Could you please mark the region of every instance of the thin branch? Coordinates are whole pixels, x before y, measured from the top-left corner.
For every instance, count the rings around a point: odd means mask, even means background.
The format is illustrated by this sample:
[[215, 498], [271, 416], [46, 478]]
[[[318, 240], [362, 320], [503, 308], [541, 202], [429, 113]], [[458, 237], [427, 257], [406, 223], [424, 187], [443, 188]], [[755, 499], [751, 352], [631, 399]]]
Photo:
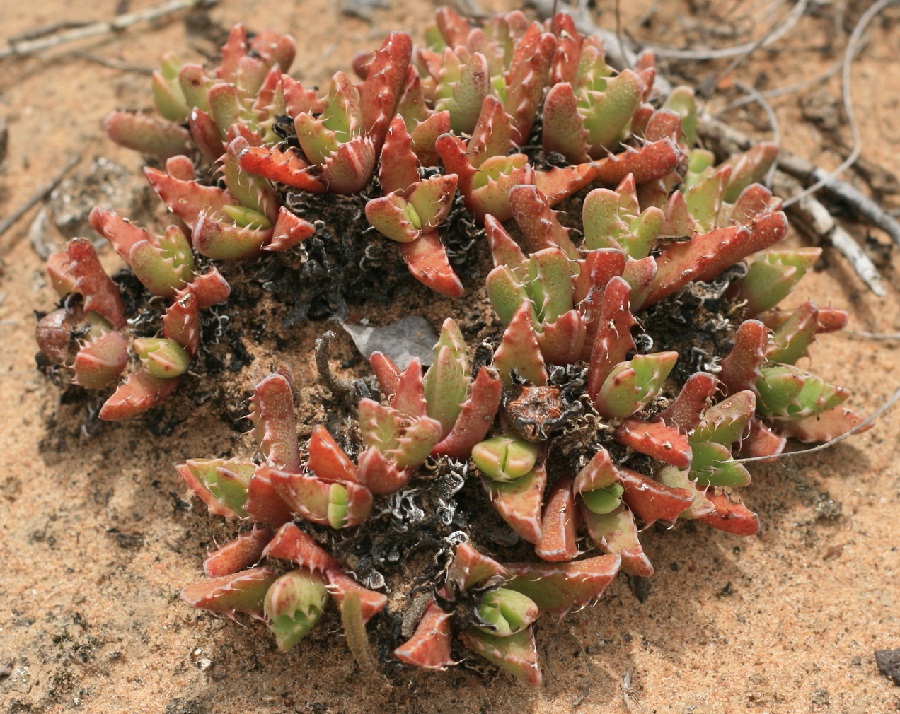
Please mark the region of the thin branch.
[[[801, 184], [797, 180], [781, 174], [778, 179], [778, 193], [790, 198], [785, 203], [787, 213], [798, 227], [824, 241], [830, 242], [846, 259], [851, 265], [856, 273], [877, 296], [882, 297], [886, 296], [886, 291], [875, 266], [861, 247], [837, 222], [825, 207], [811, 195], [803, 195]], [[791, 199], [795, 196], [800, 198], [795, 202]]]
[[90, 24], [90, 21], [68, 20], [62, 20], [37, 27], [28, 29], [7, 39], [10, 44], [19, 43], [44, 37], [56, 34], [62, 31], [80, 28]]
[[864, 339], [880, 341], [895, 341], [900, 340], [900, 333], [876, 333], [864, 331], [848, 330], [845, 329], [838, 332], [837, 334]]
[[834, 175], [827, 172], [803, 158], [786, 152], [780, 159], [780, 165], [783, 171], [807, 183], [811, 181], [824, 193], [844, 204], [858, 216], [867, 220], [886, 233], [900, 247], [900, 223], [874, 200], [864, 194], [849, 183], [835, 179]]
[[[26, 40], [8, 39], [6, 49], [0, 50], [0, 60], [12, 57], [21, 57], [28, 56], [69, 43], [110, 34], [114, 34], [140, 22], [157, 20], [186, 9], [208, 8], [217, 4], [218, 0], [171, 0], [158, 6], [137, 12], [120, 15], [111, 20], [92, 23], [77, 27], [70, 28], [49, 36]], [[61, 27], [67, 27], [64, 22]]]
[[73, 168], [81, 161], [81, 155], [76, 155], [71, 158], [49, 182], [40, 188], [17, 209], [0, 223], [0, 238], [28, 211], [38, 203], [46, 198], [59, 184], [69, 172]]
[[900, 400], [900, 389], [899, 387], [887, 401], [867, 418], [846, 432], [815, 447], [780, 454], [773, 456], [750, 457], [733, 460], [738, 463], [746, 463], [760, 461], [772, 461], [800, 456], [822, 451], [844, 440], [868, 427]]

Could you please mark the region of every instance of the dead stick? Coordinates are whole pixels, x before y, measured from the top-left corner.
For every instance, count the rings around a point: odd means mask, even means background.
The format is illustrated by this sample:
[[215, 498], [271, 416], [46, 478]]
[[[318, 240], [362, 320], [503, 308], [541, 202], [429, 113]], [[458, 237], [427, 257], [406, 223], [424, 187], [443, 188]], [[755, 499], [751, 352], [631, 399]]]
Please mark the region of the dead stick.
[[860, 246], [835, 220], [824, 206], [810, 195], [802, 195], [802, 185], [796, 179], [782, 174], [775, 180], [779, 189], [778, 193], [786, 198], [801, 197], [797, 201], [785, 209], [787, 213], [801, 230], [830, 243], [845, 257], [862, 280], [878, 297], [885, 297], [886, 291], [874, 265]]
[[63, 179], [66, 175], [81, 159], [81, 155], [76, 155], [70, 159], [64, 167], [54, 176], [52, 180], [42, 187], [36, 192], [22, 205], [0, 223], [0, 238], [4, 235], [8, 229], [12, 227], [25, 213], [51, 193]]
[[833, 178], [829, 174], [805, 159], [785, 152], [780, 158], [780, 167], [787, 173], [809, 185], [821, 182], [820, 190], [845, 205], [858, 216], [867, 220], [888, 234], [895, 243], [900, 247], [900, 223], [895, 219], [876, 202], [848, 183]]
[[184, 9], [208, 8], [217, 4], [218, 0], [170, 0], [170, 1], [150, 9], [118, 16], [112, 20], [93, 23], [61, 32], [52, 36], [23, 41], [9, 40], [6, 48], [0, 51], [0, 61], [9, 57], [20, 57], [27, 56], [68, 43], [118, 32], [140, 22], [157, 20]]

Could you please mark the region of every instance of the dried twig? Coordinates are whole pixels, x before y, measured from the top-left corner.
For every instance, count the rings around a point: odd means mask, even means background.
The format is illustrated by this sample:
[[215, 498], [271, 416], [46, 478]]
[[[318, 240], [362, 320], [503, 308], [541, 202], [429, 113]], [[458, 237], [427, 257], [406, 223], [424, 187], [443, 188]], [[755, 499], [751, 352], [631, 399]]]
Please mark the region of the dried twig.
[[[857, 274], [877, 296], [884, 297], [886, 292], [875, 266], [861, 247], [837, 222], [824, 206], [812, 196], [803, 194], [802, 187], [797, 180], [782, 174], [778, 179], [779, 195], [783, 195], [789, 199], [785, 206], [788, 214], [798, 227], [813, 236], [831, 243], [850, 263]], [[798, 200], [793, 202], [795, 196]]]
[[846, 336], [879, 341], [896, 341], [900, 340], [900, 333], [877, 333], [865, 331], [847, 330], [840, 330], [838, 334]]
[[56, 188], [66, 175], [81, 159], [81, 155], [76, 155], [70, 159], [54, 177], [46, 184], [39, 189], [23, 204], [1, 222], [0, 223], [0, 238], [30, 209], [45, 198]]
[[120, 15], [111, 20], [92, 23], [81, 26], [71, 27], [66, 23], [58, 24], [62, 31], [52, 35], [22, 40], [13, 37], [7, 41], [7, 48], [0, 50], [0, 60], [12, 57], [21, 57], [33, 55], [42, 51], [73, 42], [116, 33], [142, 21], [155, 21], [185, 9], [209, 8], [217, 4], [218, 0], [169, 0], [170, 1], [146, 10]]

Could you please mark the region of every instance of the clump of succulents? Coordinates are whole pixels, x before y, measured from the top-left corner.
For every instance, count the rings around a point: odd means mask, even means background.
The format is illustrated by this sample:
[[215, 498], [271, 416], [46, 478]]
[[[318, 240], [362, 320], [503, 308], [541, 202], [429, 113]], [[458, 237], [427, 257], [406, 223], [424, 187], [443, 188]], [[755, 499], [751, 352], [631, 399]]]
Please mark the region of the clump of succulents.
[[647, 578], [654, 570], [638, 534], [655, 522], [688, 519], [744, 536], [757, 532], [757, 518], [734, 493], [751, 479], [739, 456], [775, 457], [789, 439], [824, 441], [860, 423], [843, 405], [848, 392], [797, 366], [818, 334], [843, 328], [847, 313], [806, 301], [786, 311], [778, 307], [818, 258], [818, 250], [778, 248], [788, 228], [778, 200], [758, 182], [775, 157], [766, 144], [716, 166], [713, 154], [696, 148], [695, 112], [691, 90], [677, 88], [662, 106], [652, 103], [652, 57], [618, 73], [606, 64], [599, 40], [580, 35], [564, 13], [541, 25], [514, 11], [478, 27], [442, 8], [423, 48], [399, 32], [355, 63], [358, 83], [338, 72], [322, 96], [285, 74], [294, 53], [292, 39], [234, 30], [214, 71], [168, 58], [152, 83], [160, 117], [116, 112], [106, 122], [114, 140], [165, 160], [165, 171], [147, 168], [147, 179], [175, 217], [159, 237], [99, 208], [91, 218], [151, 295], [170, 301], [158, 336], [131, 338], [119, 289], [103, 271], [89, 242], [79, 238], [49, 261], [48, 272], [64, 303], [37, 328], [41, 351], [87, 389], [106, 389], [134, 366], [106, 403], [100, 417], [116, 420], [150, 408], [172, 391], [198, 348], [198, 311], [229, 298], [229, 288], [214, 267], [202, 272], [196, 266], [295, 250], [318, 229], [300, 194], [360, 195], [371, 231], [360, 231], [360, 241], [392, 240], [415, 279], [452, 298], [464, 292], [441, 240], [458, 200], [480, 225], [494, 265], [483, 282], [499, 326], [476, 361], [459, 325], [447, 318], [427, 370], [417, 359], [401, 369], [381, 352], [369, 356], [378, 388], [359, 402], [352, 425], [333, 435], [321, 424], [300, 444], [289, 378], [275, 373], [257, 384], [250, 408], [256, 449], [247, 456], [188, 460], [177, 471], [212, 512], [247, 527], [205, 561], [206, 579], [181, 591], [191, 605], [220, 613], [248, 613], [266, 621], [282, 651], [292, 647], [324, 617], [333, 598], [355, 658], [371, 666], [367, 626], [398, 662], [437, 671], [455, 663], [463, 646], [533, 685], [542, 681], [532, 627], [541, 614], [561, 614], [595, 601], [619, 570]]

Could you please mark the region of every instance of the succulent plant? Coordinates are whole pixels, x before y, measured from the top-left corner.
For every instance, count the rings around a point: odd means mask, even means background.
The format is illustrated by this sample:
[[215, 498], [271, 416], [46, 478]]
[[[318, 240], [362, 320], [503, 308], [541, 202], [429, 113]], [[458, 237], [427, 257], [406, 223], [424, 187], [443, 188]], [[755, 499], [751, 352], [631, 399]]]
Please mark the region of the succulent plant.
[[788, 227], [778, 199], [758, 183], [774, 159], [775, 149], [765, 144], [717, 165], [713, 154], [696, 148], [696, 111], [691, 90], [678, 87], [660, 108], [649, 103], [655, 73], [646, 55], [634, 70], [612, 70], [597, 39], [580, 35], [565, 13], [542, 25], [515, 11], [476, 27], [444, 7], [419, 48], [404, 33], [392, 33], [378, 50], [356, 59], [357, 83], [339, 71], [323, 96], [287, 75], [295, 43], [283, 35], [234, 30], [214, 71], [167, 57], [151, 83], [159, 117], [116, 112], [105, 123], [112, 139], [165, 161], [165, 170], [146, 168], [147, 179], [174, 217], [158, 236], [103, 208], [90, 218], [150, 295], [168, 304], [155, 335], [134, 333], [117, 283], [105, 274], [89, 241], [77, 238], [48, 261], [48, 276], [64, 302], [37, 326], [41, 352], [87, 389], [106, 390], [129, 372], [103, 406], [102, 419], [122, 419], [154, 406], [175, 389], [200, 347], [199, 311], [229, 299], [229, 287], [215, 266], [296, 251], [322, 227], [309, 196], [350, 197], [368, 222], [353, 239], [394, 242], [411, 275], [427, 287], [455, 299], [465, 290], [443, 241], [450, 225], [468, 211], [493, 262], [483, 289], [497, 316], [484, 345], [470, 345], [457, 322], [446, 318], [428, 369], [416, 358], [402, 369], [379, 351], [368, 356], [377, 382], [338, 433], [318, 425], [301, 445], [289, 377], [274, 373], [256, 385], [250, 411], [255, 448], [249, 455], [187, 460], [177, 471], [210, 511], [242, 525], [236, 538], [206, 558], [204, 580], [184, 588], [181, 597], [194, 606], [223, 614], [246, 613], [266, 621], [282, 651], [292, 648], [337, 606], [349, 647], [361, 666], [373, 667], [366, 622], [398, 662], [430, 670], [445, 670], [469, 649], [532, 685], [542, 681], [532, 625], [543, 613], [559, 615], [597, 600], [619, 570], [645, 578], [654, 572], [638, 534], [658, 521], [692, 520], [742, 536], [756, 533], [757, 518], [734, 493], [751, 482], [740, 456], [776, 457], [789, 439], [823, 442], [861, 423], [844, 405], [848, 392], [797, 366], [818, 334], [843, 328], [847, 313], [806, 302], [787, 310], [778, 308], [818, 259], [818, 250], [777, 248]]

